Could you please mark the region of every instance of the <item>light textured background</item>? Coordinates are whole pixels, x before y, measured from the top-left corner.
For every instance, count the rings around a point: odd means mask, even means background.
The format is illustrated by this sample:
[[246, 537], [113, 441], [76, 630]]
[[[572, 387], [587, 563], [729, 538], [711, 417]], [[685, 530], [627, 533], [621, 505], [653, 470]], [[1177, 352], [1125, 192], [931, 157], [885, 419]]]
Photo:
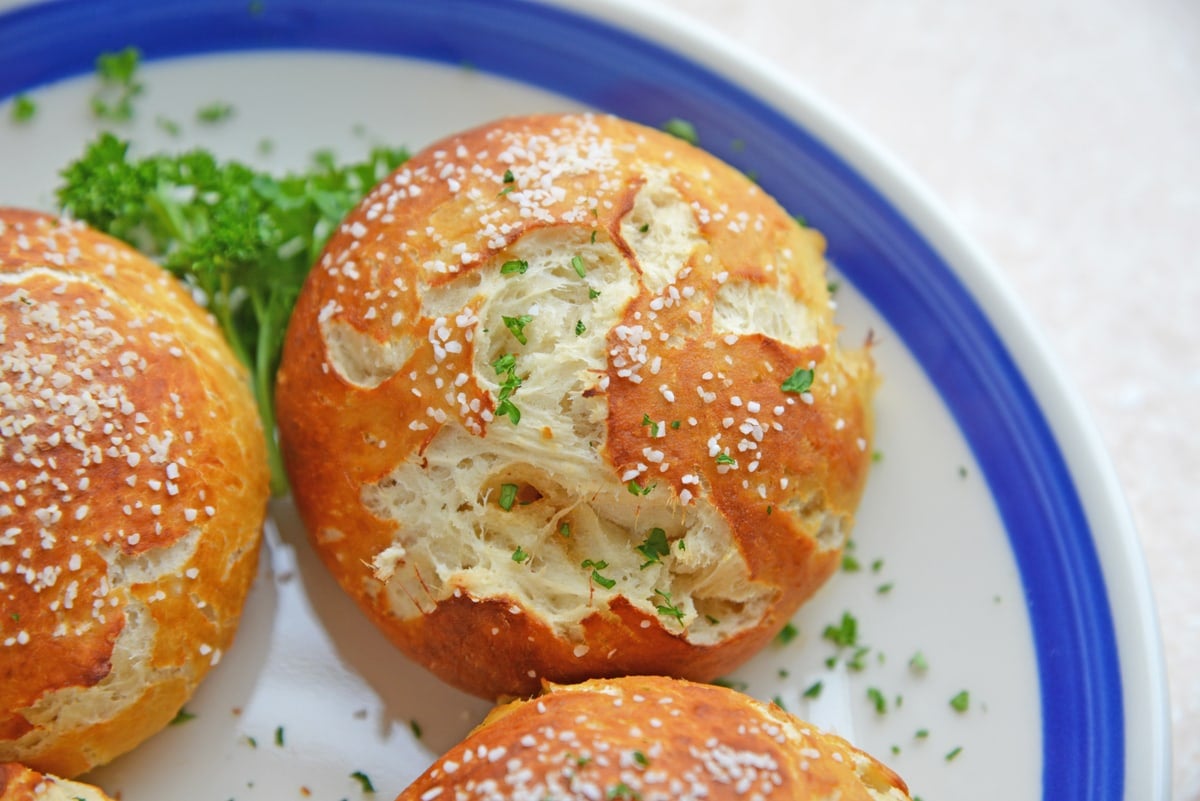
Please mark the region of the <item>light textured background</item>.
[[1081, 394], [1117, 470], [1145, 549], [1164, 635], [1172, 706], [1175, 801], [1200, 801], [1200, 486], [1200, 153], [1200, 3], [1195, 0], [1013, 0], [1001, 3], [951, 3], [932, 0], [865, 0], [836, 3], [794, 0], [653, 0], [674, 12], [717, 29], [824, 98], [919, 177], [998, 266], [1020, 296], [1073, 387]]

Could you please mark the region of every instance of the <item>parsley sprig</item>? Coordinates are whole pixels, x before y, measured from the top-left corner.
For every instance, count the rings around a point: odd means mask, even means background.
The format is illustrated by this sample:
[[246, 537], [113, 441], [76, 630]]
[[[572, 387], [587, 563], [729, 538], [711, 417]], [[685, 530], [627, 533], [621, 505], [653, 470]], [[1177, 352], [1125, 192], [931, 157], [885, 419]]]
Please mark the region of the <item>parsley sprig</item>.
[[202, 295], [238, 358], [249, 367], [267, 439], [274, 493], [286, 493], [287, 483], [275, 437], [274, 380], [289, 316], [308, 270], [341, 220], [368, 190], [409, 157], [403, 149], [377, 148], [362, 162], [338, 164], [330, 153], [317, 153], [309, 170], [279, 177], [234, 161], [220, 161], [201, 148], [176, 155], [129, 156], [129, 142], [104, 132], [63, 170], [57, 199], [64, 212], [130, 244], [157, 261]]

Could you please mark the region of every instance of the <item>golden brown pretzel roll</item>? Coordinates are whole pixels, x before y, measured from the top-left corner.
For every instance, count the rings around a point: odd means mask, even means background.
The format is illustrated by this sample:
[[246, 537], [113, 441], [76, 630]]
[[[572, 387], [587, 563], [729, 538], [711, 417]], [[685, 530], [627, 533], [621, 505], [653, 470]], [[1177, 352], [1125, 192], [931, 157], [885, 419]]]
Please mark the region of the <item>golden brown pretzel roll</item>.
[[0, 801], [112, 801], [109, 796], [97, 787], [38, 772], [16, 763], [0, 763]]
[[759, 649], [836, 568], [868, 472], [873, 371], [866, 351], [840, 348], [826, 284], [823, 237], [800, 225], [742, 174], [680, 139], [609, 116], [549, 115], [502, 120], [431, 145], [375, 188], [336, 232], [305, 285], [288, 331], [277, 390], [282, 442], [296, 502], [319, 554], [340, 583], [402, 649], [452, 684], [486, 697], [535, 693], [543, 677], [562, 682], [603, 675], [662, 673], [705, 680], [724, 673]]
[[171, 276], [129, 247], [78, 224], [14, 209], [0, 209], [0, 609], [0, 761], [19, 761], [39, 770], [71, 778], [132, 748], [170, 721], [229, 645], [255, 568], [268, 491], [263, 437], [245, 375], [211, 320]]
[[540, 698], [515, 701], [497, 708], [463, 742], [451, 749], [399, 796], [397, 801], [444, 799], [523, 798], [564, 801], [604, 799], [630, 801], [672, 801], [691, 798], [719, 801], [751, 798], [814, 801], [836, 798], [842, 801], [908, 801], [908, 787], [892, 770], [840, 738], [820, 731], [778, 708], [727, 688], [659, 677], [627, 677], [586, 681], [578, 685], [551, 685]]

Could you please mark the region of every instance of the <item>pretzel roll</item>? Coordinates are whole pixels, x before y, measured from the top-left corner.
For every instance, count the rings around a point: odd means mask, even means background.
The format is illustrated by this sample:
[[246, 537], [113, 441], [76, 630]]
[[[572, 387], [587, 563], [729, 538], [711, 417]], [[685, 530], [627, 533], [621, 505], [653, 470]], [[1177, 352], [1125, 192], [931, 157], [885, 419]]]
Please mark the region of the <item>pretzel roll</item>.
[[17, 763], [0, 763], [0, 801], [113, 801], [110, 797], [97, 787], [38, 772]]
[[26, 211], [0, 208], [0, 608], [0, 761], [17, 761], [47, 773], [71, 778], [134, 747], [171, 720], [228, 647], [255, 569], [268, 492], [263, 436], [245, 374], [210, 319], [174, 278], [124, 244], [82, 226]]
[[707, 681], [755, 654], [837, 567], [868, 472], [874, 371], [867, 351], [842, 348], [832, 316], [822, 235], [801, 225], [741, 173], [676, 137], [616, 118], [583, 114], [510, 118], [434, 143], [386, 179], [345, 219], [307, 280], [289, 326], [277, 391], [282, 442], [294, 496], [316, 548], [337, 580], [403, 650], [453, 685], [485, 697], [534, 694], [543, 678], [564, 682], [599, 676], [654, 673]]
[[571, 686], [551, 685], [540, 698], [515, 701], [496, 709], [466, 739], [443, 756], [398, 797], [397, 801], [517, 798], [589, 801], [600, 799], [639, 801], [782, 799], [789, 801], [909, 801], [907, 786], [892, 770], [841, 738], [822, 732], [780, 709], [730, 689], [661, 677], [629, 677], [589, 681]]

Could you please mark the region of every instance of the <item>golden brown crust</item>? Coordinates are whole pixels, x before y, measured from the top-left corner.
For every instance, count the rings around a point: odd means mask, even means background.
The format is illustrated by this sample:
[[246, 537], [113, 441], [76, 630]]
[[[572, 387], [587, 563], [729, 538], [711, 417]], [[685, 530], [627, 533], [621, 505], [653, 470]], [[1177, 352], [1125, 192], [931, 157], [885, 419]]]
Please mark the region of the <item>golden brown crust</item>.
[[42, 773], [16, 763], [0, 763], [0, 801], [113, 801], [110, 797], [97, 787]]
[[[868, 353], [839, 347], [826, 283], [822, 236], [800, 225], [735, 169], [671, 136], [611, 117], [548, 115], [509, 119], [448, 138], [421, 152], [372, 192], [335, 233], [300, 296], [288, 333], [277, 390], [281, 438], [296, 503], [323, 560], [342, 585], [401, 648], [458, 687], [486, 697], [535, 692], [540, 681], [630, 673], [664, 673], [708, 680], [731, 669], [761, 647], [835, 570], [868, 472], [874, 376]], [[580, 524], [580, 510], [619, 532], [628, 553], [660, 528], [671, 546], [645, 575], [575, 538], [516, 538], [518, 516], [530, 530]], [[498, 578], [510, 553], [555, 592], [583, 598], [586, 615], [552, 613], [546, 596]], [[516, 354], [521, 384], [509, 399], [526, 412], [520, 423], [505, 415], [497, 356]], [[701, 528], [715, 551], [702, 569], [674, 565]], [[559, 334], [539, 344], [516, 340], [520, 311], [529, 311], [528, 332], [555, 315]], [[613, 589], [588, 578], [588, 564], [602, 561], [625, 575]], [[585, 365], [538, 388], [537, 363], [552, 372], [554, 359]], [[483, 460], [500, 464], [474, 488], [452, 486]], [[505, 482], [521, 488], [514, 512], [497, 513], [496, 497]], [[813, 371], [812, 388], [793, 392], [783, 386], [796, 369]], [[505, 264], [525, 261], [530, 273], [499, 279]], [[457, 561], [455, 538], [472, 540], [470, 556]], [[580, 341], [598, 335], [591, 363]], [[528, 309], [520, 305], [521, 281], [529, 287]], [[539, 408], [537, 394], [563, 393]], [[415, 501], [394, 501], [397, 486]], [[427, 499], [446, 494], [441, 510]]]
[[602, 798], [647, 801], [694, 798], [718, 801], [748, 798], [806, 800], [838, 798], [842, 801], [908, 801], [907, 786], [891, 769], [838, 737], [822, 732], [782, 710], [726, 688], [658, 677], [628, 677], [552, 686], [539, 698], [516, 701], [497, 708], [462, 742], [449, 751], [398, 796], [397, 801], [451, 797], [460, 801], [486, 797], [533, 798], [566, 801]]
[[244, 374], [213, 324], [174, 279], [132, 249], [83, 226], [27, 211], [0, 208], [0, 336], [3, 352], [0, 385], [0, 591], [5, 613], [0, 623], [0, 757], [64, 776], [74, 776], [135, 746], [170, 720], [230, 643], [255, 567], [267, 496], [264, 441]]

